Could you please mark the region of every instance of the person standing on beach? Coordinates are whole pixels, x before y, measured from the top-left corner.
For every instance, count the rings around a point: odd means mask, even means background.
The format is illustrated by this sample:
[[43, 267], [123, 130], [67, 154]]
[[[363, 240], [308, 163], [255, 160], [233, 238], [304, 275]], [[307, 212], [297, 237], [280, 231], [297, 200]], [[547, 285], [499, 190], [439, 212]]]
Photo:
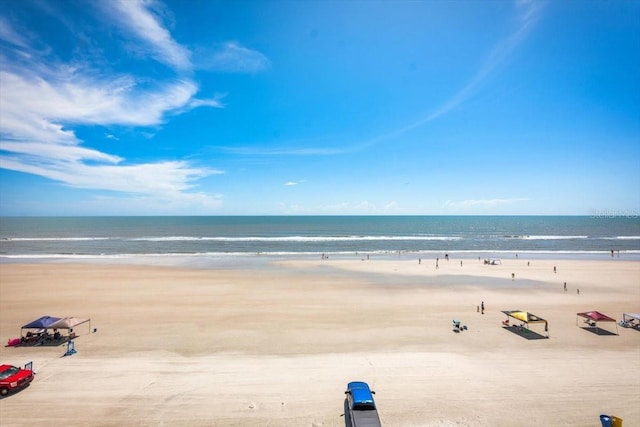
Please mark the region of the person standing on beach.
[[438, 266], [439, 258], [436, 258], [436, 269], [439, 269], [439, 264]]
[[485, 307], [484, 305], [484, 301], [482, 301], [481, 304], [481, 314], [484, 314]]
[[556, 273], [557, 273], [557, 270], [555, 265], [553, 268], [553, 272]]
[[568, 283], [564, 282], [564, 290], [566, 293], [567, 289], [567, 284]]

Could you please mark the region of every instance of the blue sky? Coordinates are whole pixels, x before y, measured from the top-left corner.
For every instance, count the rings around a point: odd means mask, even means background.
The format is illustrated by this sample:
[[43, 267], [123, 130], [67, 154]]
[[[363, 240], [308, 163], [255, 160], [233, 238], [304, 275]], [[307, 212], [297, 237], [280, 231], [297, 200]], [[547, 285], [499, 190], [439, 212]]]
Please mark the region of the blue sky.
[[157, 1], [153, 0], [71, 1], [0, 0], [0, 189], [0, 215], [145, 215], [434, 214], [640, 214], [640, 2], [565, 1], [561, 2], [499, 1]]

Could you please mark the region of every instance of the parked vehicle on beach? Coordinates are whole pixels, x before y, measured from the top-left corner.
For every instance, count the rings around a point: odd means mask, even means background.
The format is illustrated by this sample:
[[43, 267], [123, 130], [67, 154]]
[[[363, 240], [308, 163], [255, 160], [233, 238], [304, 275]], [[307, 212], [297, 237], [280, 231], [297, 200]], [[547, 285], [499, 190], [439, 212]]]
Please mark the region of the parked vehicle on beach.
[[4, 365], [0, 365], [0, 395], [5, 396], [14, 391], [27, 386], [34, 378], [34, 374], [32, 370], [24, 369], [10, 365], [2, 364]]
[[348, 383], [347, 388], [345, 392], [346, 396], [345, 403], [345, 416], [350, 427], [382, 427], [373, 396], [376, 393], [370, 389], [367, 383], [357, 381]]

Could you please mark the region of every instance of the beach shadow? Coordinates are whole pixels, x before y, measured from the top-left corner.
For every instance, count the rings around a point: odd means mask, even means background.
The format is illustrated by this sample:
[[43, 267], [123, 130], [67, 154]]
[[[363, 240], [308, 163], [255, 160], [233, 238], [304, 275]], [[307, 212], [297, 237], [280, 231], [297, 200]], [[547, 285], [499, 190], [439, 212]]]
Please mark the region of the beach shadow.
[[596, 335], [603, 336], [615, 336], [619, 335], [615, 333], [598, 327], [581, 327], [581, 329], [588, 331]]
[[31, 386], [31, 383], [28, 384], [19, 388], [15, 390], [10, 391], [7, 395], [3, 395], [5, 396], [0, 395], [0, 400], [5, 399], [16, 394], [20, 393], [25, 390]]
[[503, 326], [502, 328], [514, 334], [524, 338], [528, 340], [533, 340], [548, 339], [549, 337], [540, 334], [529, 329], [522, 328], [511, 326]]
[[344, 411], [345, 427], [351, 427], [352, 425], [349, 409], [348, 405], [348, 401], [345, 397], [344, 404]]
[[15, 345], [5, 345], [5, 347], [57, 347], [63, 345], [70, 339], [66, 336], [56, 340], [50, 339], [52, 340], [38, 341], [31, 341], [21, 342]]

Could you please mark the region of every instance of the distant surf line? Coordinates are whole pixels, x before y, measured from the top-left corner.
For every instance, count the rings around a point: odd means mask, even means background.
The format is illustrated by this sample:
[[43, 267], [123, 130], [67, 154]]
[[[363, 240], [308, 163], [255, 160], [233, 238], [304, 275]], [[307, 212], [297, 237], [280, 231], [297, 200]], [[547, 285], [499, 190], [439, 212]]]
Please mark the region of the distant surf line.
[[3, 241], [10, 242], [67, 241], [147, 241], [151, 242], [176, 241], [209, 241], [232, 242], [322, 242], [359, 241], [450, 241], [471, 240], [476, 241], [502, 239], [541, 240], [577, 240], [581, 239], [604, 240], [640, 240], [640, 236], [570, 236], [554, 235], [500, 236], [496, 235], [474, 236], [429, 236], [419, 235], [391, 236], [387, 235], [381, 236], [369, 235], [371, 236], [236, 236], [163, 236], [129, 237], [8, 237], [2, 238]]

